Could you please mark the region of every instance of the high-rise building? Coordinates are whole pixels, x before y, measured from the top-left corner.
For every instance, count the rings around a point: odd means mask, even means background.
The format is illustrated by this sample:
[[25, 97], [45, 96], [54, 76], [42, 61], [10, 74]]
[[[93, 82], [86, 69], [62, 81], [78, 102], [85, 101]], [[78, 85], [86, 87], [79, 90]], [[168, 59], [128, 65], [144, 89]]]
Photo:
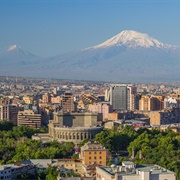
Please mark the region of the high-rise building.
[[120, 84], [115, 84], [110, 87], [110, 104], [113, 105], [113, 109], [118, 110], [132, 110], [136, 109], [135, 104], [135, 100], [137, 89], [136, 87], [132, 85]]
[[110, 89], [110, 104], [113, 105], [113, 109], [118, 110], [127, 109], [127, 86], [119, 85], [113, 85], [115, 86], [111, 86]]
[[162, 97], [161, 99], [158, 95], [158, 97], [150, 96], [146, 95], [148, 96], [142, 96], [139, 102], [139, 110], [146, 111], [154, 111], [163, 109], [164, 105], [163, 107], [163, 102]]
[[105, 91], [105, 101], [110, 101], [110, 92], [107, 88]]
[[11, 102], [10, 98], [6, 97], [0, 99], [0, 104], [6, 104], [6, 105], [11, 103]]
[[9, 110], [9, 105], [0, 105], [0, 120], [9, 120], [9, 113], [10, 115]]
[[127, 109], [129, 110], [133, 110], [137, 109], [136, 105], [136, 101], [137, 87], [133, 86], [128, 86], [127, 89]]
[[75, 104], [73, 95], [70, 93], [65, 93], [62, 97], [62, 108], [64, 112], [75, 112], [77, 108], [77, 105]]
[[13, 121], [11, 122], [15, 125], [17, 125], [17, 118], [18, 108], [15, 106], [7, 104], [4, 104], [0, 105], [0, 120], [8, 120]]

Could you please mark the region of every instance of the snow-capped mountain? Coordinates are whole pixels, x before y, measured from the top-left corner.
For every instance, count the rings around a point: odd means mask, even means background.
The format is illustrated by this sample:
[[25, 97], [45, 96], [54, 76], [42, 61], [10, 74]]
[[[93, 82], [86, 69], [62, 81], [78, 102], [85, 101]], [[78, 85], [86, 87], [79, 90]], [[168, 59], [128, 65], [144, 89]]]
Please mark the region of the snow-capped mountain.
[[[129, 82], [136, 81], [145, 81], [149, 80], [156, 81], [177, 80], [179, 79], [180, 59], [180, 47], [173, 46], [159, 41], [145, 34], [130, 30], [126, 30], [100, 44], [74, 52], [63, 54], [42, 60], [38, 60], [35, 58], [29, 57], [32, 55], [16, 46], [11, 46], [6, 53], [8, 54], [18, 54], [18, 59], [22, 59], [20, 54], [27, 55], [27, 58], [23, 58], [23, 63], [19, 63], [20, 71], [18, 68], [18, 73], [22, 76], [45, 77], [77, 79], [92, 80], [124, 81]], [[1, 66], [3, 59], [0, 54], [0, 64]], [[14, 64], [13, 71], [14, 73], [17, 68]], [[26, 67], [26, 72], [21, 70]], [[16, 61], [16, 57], [10, 61]], [[0, 65], [0, 73], [3, 72]]]
[[23, 59], [26, 61], [27, 59], [36, 58], [36, 56], [23, 49], [17, 45], [13, 45], [9, 46], [5, 53], [0, 54], [0, 58], [3, 58], [1, 57], [8, 59], [9, 57], [9, 60], [12, 60], [12, 58], [20, 60], [24, 60]]
[[[64, 78], [88, 79], [99, 80], [133, 81], [139, 80], [137, 81], [154, 80], [177, 79], [178, 72], [180, 67], [180, 48], [163, 43], [145, 34], [140, 33], [135, 31], [130, 31], [126, 30], [98, 45], [83, 49], [79, 51], [62, 55], [57, 56], [51, 59], [51, 64], [49, 67], [50, 69], [54, 69], [54, 73], [57, 72]], [[46, 65], [43, 68], [47, 67]]]
[[17, 45], [10, 45], [4, 53], [0, 54], [0, 75], [22, 75], [26, 76], [28, 72], [29, 71], [33, 69], [34, 67], [40, 63], [42, 59], [39, 57], [34, 55], [23, 49]]
[[132, 48], [141, 47], [148, 48], [152, 47], [163, 48], [167, 48], [174, 47], [169, 45], [168, 45], [157, 40], [151, 37], [146, 34], [141, 33], [131, 30], [125, 30], [120, 33], [116, 35], [102, 43], [98, 45], [88, 48], [86, 49], [90, 49], [92, 48], [96, 49], [97, 48], [103, 48], [115, 46], [124, 46]]

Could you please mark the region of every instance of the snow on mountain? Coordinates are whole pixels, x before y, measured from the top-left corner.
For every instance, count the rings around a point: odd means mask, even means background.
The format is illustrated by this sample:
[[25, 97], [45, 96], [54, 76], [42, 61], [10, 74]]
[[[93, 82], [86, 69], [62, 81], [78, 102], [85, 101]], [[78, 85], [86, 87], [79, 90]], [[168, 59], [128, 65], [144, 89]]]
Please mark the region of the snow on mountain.
[[4, 67], [8, 66], [12, 66], [14, 65], [13, 69], [14, 67], [15, 69], [17, 65], [18, 66], [25, 64], [23, 65], [27, 64], [25, 65], [36, 63], [38, 62], [40, 58], [34, 55], [23, 49], [17, 45], [11, 45], [5, 52], [0, 54], [0, 65]]
[[103, 48], [114, 46], [124, 46], [132, 48], [141, 47], [148, 48], [152, 47], [163, 48], [168, 48], [172, 47], [172, 46], [161, 42], [151, 37], [146, 34], [145, 34], [130, 30], [125, 30], [123, 31], [109, 39], [102, 43], [98, 45], [90, 47], [84, 50], [90, 49]]
[[41, 59], [24, 50], [16, 45], [10, 46], [6, 52], [0, 55], [0, 75], [16, 75], [34, 77], [65, 78], [74, 79], [93, 80], [124, 81], [144, 81], [149, 80], [156, 81], [176, 80], [179, 78], [180, 60], [180, 48], [163, 43], [145, 34], [130, 30], [126, 30], [98, 45], [74, 52], [59, 55], [51, 58]]
[[19, 46], [17, 45], [11, 45], [11, 47], [10, 45], [5, 53], [6, 54], [14, 54], [18, 55], [31, 56], [36, 56], [23, 49]]
[[83, 79], [101, 80], [142, 80], [149, 79], [153, 80], [166, 79], [170, 79], [177, 78], [178, 73], [180, 66], [180, 48], [163, 43], [145, 34], [140, 33], [135, 31], [130, 31], [126, 30], [98, 45], [83, 49], [79, 51], [60, 55], [50, 59], [50, 65], [43, 64], [42, 69], [48, 69], [48, 72], [52, 70], [55, 75], [56, 71], [60, 77], [67, 78], [72, 78], [81, 79], [83, 76]]
[[7, 51], [11, 51], [15, 50], [19, 48], [17, 45], [11, 45], [8, 49]]

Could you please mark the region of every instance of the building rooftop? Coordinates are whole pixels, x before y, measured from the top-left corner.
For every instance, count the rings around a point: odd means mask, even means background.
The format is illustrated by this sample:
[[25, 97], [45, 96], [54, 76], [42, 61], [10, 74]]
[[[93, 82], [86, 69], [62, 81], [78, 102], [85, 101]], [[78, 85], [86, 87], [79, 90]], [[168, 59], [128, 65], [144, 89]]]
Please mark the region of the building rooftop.
[[99, 142], [93, 141], [95, 142], [91, 141], [93, 142], [90, 141], [88, 142], [83, 146], [80, 148], [83, 150], [90, 150], [94, 149], [99, 150], [97, 149], [102, 150], [102, 149], [105, 150], [105, 149], [104, 145], [103, 147]]
[[73, 127], [65, 127], [59, 126], [61, 127], [55, 127], [55, 129], [70, 129], [74, 130], [72, 129], [76, 130], [80, 130], [85, 129], [85, 130], [90, 129], [102, 129], [102, 127], [92, 126], [87, 127], [83, 126]]
[[[103, 170], [109, 174], [113, 176], [115, 176], [115, 174], [118, 174], [120, 176], [126, 175], [126, 176], [134, 174], [132, 175], [135, 176], [139, 176], [139, 172], [150, 172], [152, 174], [175, 174], [175, 173], [160, 166], [155, 164], [139, 165], [134, 165], [134, 163], [130, 161], [124, 161], [126, 162], [122, 162], [122, 166], [110, 165], [112, 166], [104, 167], [97, 167]], [[133, 167], [128, 167], [129, 165]]]

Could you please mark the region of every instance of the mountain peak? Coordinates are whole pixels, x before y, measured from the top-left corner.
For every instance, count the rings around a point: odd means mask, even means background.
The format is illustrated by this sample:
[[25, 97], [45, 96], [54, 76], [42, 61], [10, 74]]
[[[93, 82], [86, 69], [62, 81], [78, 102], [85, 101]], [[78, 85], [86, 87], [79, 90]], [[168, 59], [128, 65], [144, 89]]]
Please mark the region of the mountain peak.
[[23, 55], [21, 54], [31, 55], [32, 57], [32, 54], [27, 51], [23, 49], [19, 46], [14, 44], [15, 45], [10, 45], [9, 48], [8, 48], [6, 53], [11, 54], [20, 54]]
[[13, 45], [9, 46], [10, 47], [6, 50], [8, 51], [12, 51], [20, 49], [21, 48], [17, 45]]
[[94, 46], [87, 49], [96, 48], [102, 48], [114, 46], [124, 46], [132, 48], [141, 47], [148, 48], [152, 47], [161, 48], [173, 47], [169, 45], [161, 42], [151, 37], [146, 34], [141, 33], [136, 31], [130, 30], [125, 30], [123, 31], [109, 39], [102, 43], [96, 46]]

